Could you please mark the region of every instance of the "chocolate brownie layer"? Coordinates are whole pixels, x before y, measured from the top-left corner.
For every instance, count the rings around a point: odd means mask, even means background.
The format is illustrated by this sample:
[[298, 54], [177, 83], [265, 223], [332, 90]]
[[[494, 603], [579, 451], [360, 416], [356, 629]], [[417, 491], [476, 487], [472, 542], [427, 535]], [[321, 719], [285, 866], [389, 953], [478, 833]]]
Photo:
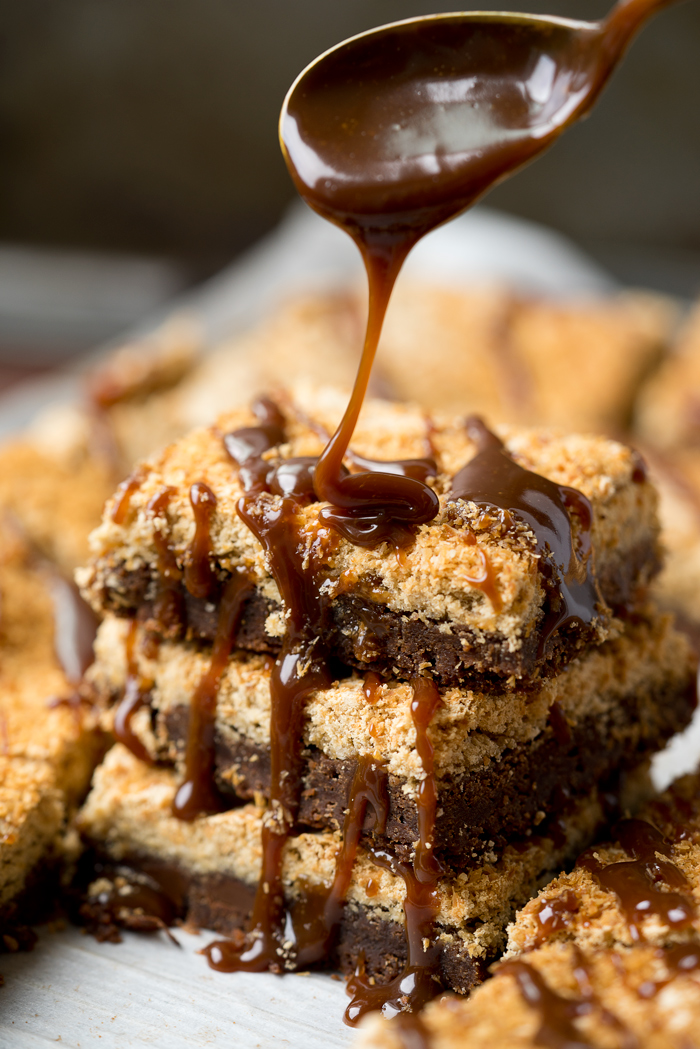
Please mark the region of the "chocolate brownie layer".
[[[556, 485], [576, 489], [591, 503], [590, 534], [581, 503], [563, 511], [564, 529], [585, 564], [595, 598], [561, 630], [549, 629], [548, 617], [560, 596], [550, 550], [515, 511], [490, 509], [453, 490], [454, 476], [480, 452], [461, 419], [427, 419], [416, 407], [369, 401], [353, 438], [353, 454], [384, 462], [433, 456], [437, 475], [429, 482], [440, 504], [435, 519], [418, 527], [400, 550], [386, 540], [373, 547], [354, 544], [325, 522], [325, 503], [300, 504], [293, 528], [309, 587], [318, 591], [324, 604], [323, 641], [345, 662], [363, 669], [396, 667], [404, 674], [428, 668], [441, 683], [455, 683], [469, 669], [528, 678], [563, 665], [585, 645], [602, 642], [611, 632], [611, 609], [632, 604], [658, 569], [656, 496], [634, 452], [617, 443], [599, 438], [514, 429], [500, 431], [510, 460]], [[263, 550], [238, 513], [243, 488], [238, 468], [226, 452], [225, 433], [249, 432], [257, 417], [241, 409], [221, 418], [214, 428], [196, 431], [143, 464], [107, 507], [102, 525], [92, 536], [93, 562], [79, 574], [84, 593], [96, 609], [144, 619], [159, 635], [211, 638], [222, 587], [231, 576], [244, 574], [253, 590], [236, 644], [273, 652], [285, 629], [284, 611]], [[319, 432], [333, 429], [344, 407], [344, 398], [333, 391], [302, 392], [285, 410], [286, 441], [263, 454], [274, 462], [319, 455], [325, 443]], [[191, 486], [205, 484], [210, 491], [206, 559], [210, 571], [205, 601], [190, 601], [180, 581], [193, 561], [195, 525]], [[252, 516], [277, 507], [280, 496], [265, 492]]]
[[[573, 661], [564, 672], [527, 691], [496, 689], [443, 689], [428, 732], [434, 749], [438, 810], [435, 844], [446, 862], [474, 863], [475, 857], [502, 848], [512, 836], [523, 837], [549, 817], [558, 815], [568, 798], [588, 792], [618, 771], [635, 767], [689, 721], [695, 704], [695, 665], [685, 639], [672, 629], [669, 619], [651, 610], [625, 625], [625, 633]], [[369, 682], [351, 676], [307, 697], [302, 755], [300, 822], [316, 828], [341, 827], [359, 755], [371, 757], [384, 772], [389, 811], [384, 838], [409, 853], [419, 836], [416, 797], [423, 774], [411, 711], [413, 686], [394, 680]], [[139, 643], [147, 634], [131, 635], [125, 623], [112, 617], [101, 626], [90, 680], [105, 705], [120, 700], [128, 676], [127, 637], [132, 636], [131, 671], [142, 681], [144, 705], [132, 719], [131, 728], [154, 760], [182, 767], [191, 699], [208, 666], [208, 653], [192, 646], [163, 643], [156, 652], [145, 653]], [[222, 793], [248, 799], [269, 796], [270, 774], [269, 725], [269, 660], [239, 652], [231, 658], [220, 683], [215, 728], [216, 776]], [[367, 815], [366, 832], [374, 826], [374, 815]]]

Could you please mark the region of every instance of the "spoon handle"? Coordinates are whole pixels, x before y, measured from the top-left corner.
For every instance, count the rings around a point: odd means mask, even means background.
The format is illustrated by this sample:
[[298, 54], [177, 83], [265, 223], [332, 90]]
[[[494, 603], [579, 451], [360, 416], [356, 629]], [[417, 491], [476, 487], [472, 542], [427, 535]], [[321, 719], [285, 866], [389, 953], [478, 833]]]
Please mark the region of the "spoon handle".
[[603, 36], [607, 60], [611, 65], [617, 62], [635, 34], [650, 17], [658, 11], [668, 6], [677, 0], [620, 0], [602, 22]]

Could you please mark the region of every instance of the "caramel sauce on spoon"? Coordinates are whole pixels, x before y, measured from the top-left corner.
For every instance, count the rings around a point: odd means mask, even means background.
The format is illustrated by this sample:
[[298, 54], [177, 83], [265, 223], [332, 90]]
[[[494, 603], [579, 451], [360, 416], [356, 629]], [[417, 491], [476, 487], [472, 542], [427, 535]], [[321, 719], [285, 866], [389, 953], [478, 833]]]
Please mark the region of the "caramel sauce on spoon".
[[389, 298], [400, 269], [413, 246], [431, 230], [470, 207], [487, 190], [547, 149], [567, 127], [590, 110], [633, 36], [646, 19], [673, 0], [622, 0], [604, 21], [592, 23], [517, 14], [479, 12], [436, 15], [391, 24], [351, 38], [321, 55], [302, 72], [290, 89], [282, 107], [279, 130], [285, 160], [300, 195], [313, 209], [348, 233], [361, 251], [369, 282], [369, 311], [363, 353], [352, 395], [342, 421], [321, 455], [313, 476], [317, 497], [332, 504], [325, 518], [348, 531], [348, 522], [380, 520], [414, 526], [435, 518], [439, 504], [433, 491], [418, 477], [362, 472], [346, 476], [342, 464], [365, 396]]

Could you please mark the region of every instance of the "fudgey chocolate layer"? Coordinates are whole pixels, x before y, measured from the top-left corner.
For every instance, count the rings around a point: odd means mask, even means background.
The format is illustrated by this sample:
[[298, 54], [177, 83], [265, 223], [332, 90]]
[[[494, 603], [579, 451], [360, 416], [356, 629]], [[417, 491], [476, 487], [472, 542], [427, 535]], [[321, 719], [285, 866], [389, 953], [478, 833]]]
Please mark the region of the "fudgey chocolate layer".
[[[176, 788], [176, 777], [167, 770], [148, 768], [117, 744], [95, 774], [93, 788], [79, 816], [79, 827], [87, 843], [99, 853], [102, 863], [131, 865], [149, 875], [174, 901], [174, 914], [226, 934], [245, 927], [261, 861], [260, 829], [262, 810], [250, 805], [184, 824], [170, 815], [170, 804]], [[529, 898], [544, 872], [556, 870], [591, 838], [601, 820], [600, 805], [587, 798], [577, 804], [557, 841], [537, 836], [508, 848], [500, 859], [438, 883], [439, 908], [435, 930], [441, 953], [441, 974], [446, 986], [464, 993], [483, 976], [484, 966], [502, 949], [507, 924], [517, 906]], [[351, 973], [364, 953], [368, 973], [384, 980], [396, 975], [406, 960], [403, 927], [404, 879], [373, 861], [371, 853], [360, 850], [356, 859], [339, 933], [332, 956], [324, 963]], [[302, 834], [286, 844], [283, 877], [286, 901], [292, 912], [315, 892], [331, 884], [340, 835], [327, 832]], [[105, 871], [101, 866], [88, 893], [87, 918], [98, 927], [105, 918], [129, 925], [129, 891], [122, 885], [116, 908]], [[100, 895], [109, 914], [100, 916]]]
[[[461, 419], [435, 419], [428, 424], [420, 409], [376, 401], [367, 404], [353, 439], [354, 454], [387, 461], [433, 455], [438, 472], [432, 484], [441, 504], [436, 519], [416, 529], [411, 543], [398, 552], [388, 541], [372, 549], [355, 545], [328, 528], [321, 517], [325, 504], [313, 503], [300, 509], [295, 527], [308, 564], [309, 585], [320, 588], [328, 607], [326, 643], [344, 663], [360, 668], [412, 674], [429, 669], [442, 684], [457, 684], [469, 672], [532, 677], [565, 664], [583, 645], [602, 642], [610, 631], [612, 609], [632, 605], [658, 568], [658, 530], [655, 493], [632, 450], [606, 439], [510, 429], [500, 431], [510, 457], [530, 471], [581, 492], [592, 503], [591, 547], [601, 599], [591, 624], [574, 623], [546, 638], [542, 632], [553, 599], [541, 566], [549, 555], [537, 553], [534, 533], [523, 523], [486, 512], [467, 498], [450, 496], [453, 478], [478, 452]], [[222, 417], [214, 428], [196, 431], [139, 466], [125, 497], [123, 489], [107, 506], [102, 525], [92, 536], [93, 561], [79, 576], [85, 594], [97, 610], [141, 619], [160, 636], [212, 639], [221, 588], [233, 573], [245, 572], [253, 587], [238, 633], [237, 646], [274, 653], [284, 632], [284, 609], [261, 547], [236, 511], [242, 490], [237, 467], [226, 454], [224, 434], [256, 423], [253, 413], [241, 410]], [[344, 398], [333, 391], [295, 391], [295, 404], [285, 408], [288, 441], [270, 452], [280, 458], [318, 456], [325, 444], [317, 429], [332, 431], [344, 407]], [[195, 526], [189, 491], [194, 483], [206, 483], [217, 501], [210, 520], [209, 560], [217, 582], [207, 600], [193, 598], [173, 577], [191, 561]], [[573, 510], [570, 515], [574, 546], [580, 541], [584, 525]], [[163, 550], [167, 546], [176, 571], [163, 571]], [[162, 615], [166, 591], [168, 616]]]
[[[599, 786], [616, 773], [635, 767], [689, 722], [695, 703], [694, 663], [685, 639], [673, 629], [668, 617], [649, 612], [627, 624], [623, 634], [573, 661], [566, 670], [529, 691], [445, 689], [428, 731], [433, 746], [438, 795], [435, 847], [445, 861], [472, 864], [486, 853], [499, 852], [512, 837], [524, 837], [563, 809], [570, 799]], [[300, 820], [306, 827], [342, 827], [358, 756], [371, 756], [386, 773], [388, 816], [384, 837], [401, 853], [410, 854], [419, 835], [416, 796], [424, 772], [416, 747], [416, 734], [411, 715], [412, 686], [398, 681], [374, 682], [368, 693], [364, 680], [353, 676], [309, 697], [306, 704]], [[269, 727], [269, 668], [263, 658], [238, 652], [231, 659], [220, 683], [215, 731], [217, 780], [223, 793], [249, 799], [269, 796], [270, 776]], [[150, 658], [139, 646], [143, 631], [134, 644], [135, 671], [148, 689], [147, 704], [132, 720], [131, 727], [154, 760], [182, 767], [191, 698], [208, 665], [208, 653], [190, 645], [164, 643]], [[119, 700], [127, 678], [126, 623], [111, 616], [100, 628], [90, 680], [104, 703]], [[365, 820], [365, 831], [376, 833], [371, 812]]]

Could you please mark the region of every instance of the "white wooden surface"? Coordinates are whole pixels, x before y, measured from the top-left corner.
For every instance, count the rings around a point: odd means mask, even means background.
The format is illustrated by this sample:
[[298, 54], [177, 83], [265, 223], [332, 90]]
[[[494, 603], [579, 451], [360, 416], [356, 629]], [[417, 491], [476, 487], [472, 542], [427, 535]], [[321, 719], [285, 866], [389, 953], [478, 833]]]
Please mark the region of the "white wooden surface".
[[194, 936], [176, 930], [181, 949], [176, 948], [161, 933], [153, 937], [126, 932], [123, 944], [99, 944], [75, 928], [58, 933], [43, 932], [33, 953], [0, 956], [0, 968], [6, 979], [0, 994], [0, 1046], [16, 1049], [48, 1049], [99, 1046], [103, 1049], [130, 1049], [137, 1046], [152, 1049], [198, 1049], [202, 1047], [333, 1049], [350, 1045], [354, 1033], [341, 1021], [347, 1001], [344, 983], [320, 974], [283, 976], [215, 973], [196, 952], [211, 939], [211, 933]]

